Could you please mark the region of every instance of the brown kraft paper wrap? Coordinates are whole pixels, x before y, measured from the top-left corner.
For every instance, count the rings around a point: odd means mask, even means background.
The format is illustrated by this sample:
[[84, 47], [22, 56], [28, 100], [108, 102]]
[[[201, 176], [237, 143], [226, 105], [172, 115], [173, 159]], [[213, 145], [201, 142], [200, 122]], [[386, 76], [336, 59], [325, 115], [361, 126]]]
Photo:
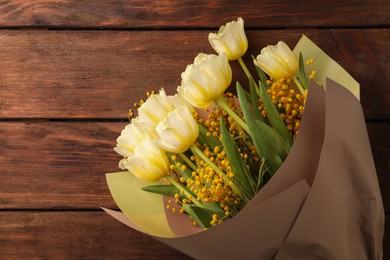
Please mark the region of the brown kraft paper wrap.
[[180, 238], [156, 238], [161, 241], [197, 259], [235, 259], [239, 258], [252, 259], [382, 259], [382, 244], [384, 220], [384, 211], [362, 109], [358, 100], [345, 88], [328, 79], [326, 93], [317, 86], [312, 84], [301, 129], [292, 151], [280, 169], [265, 187], [236, 217], [220, 225], [203, 232]]
[[[327, 78], [327, 92], [312, 82], [299, 133], [287, 158], [280, 168], [263, 189], [233, 218], [205, 231], [195, 232], [189, 226], [181, 225], [184, 231], [175, 233], [190, 235], [173, 238], [154, 237], [160, 241], [196, 259], [344, 259], [382, 259], [382, 242], [384, 231], [384, 211], [362, 109], [358, 100], [346, 88]], [[105, 209], [111, 215], [131, 227], [131, 222], [121, 213]], [[167, 212], [167, 219], [170, 226], [174, 227], [179, 214], [171, 214]]]

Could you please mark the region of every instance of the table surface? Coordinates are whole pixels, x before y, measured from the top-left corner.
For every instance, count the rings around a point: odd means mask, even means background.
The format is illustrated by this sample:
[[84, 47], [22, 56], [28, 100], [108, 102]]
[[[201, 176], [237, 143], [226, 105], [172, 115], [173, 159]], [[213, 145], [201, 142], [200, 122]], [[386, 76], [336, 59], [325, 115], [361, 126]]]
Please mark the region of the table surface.
[[[248, 62], [251, 54], [258, 54], [262, 47], [283, 40], [292, 47], [304, 33], [348, 71], [361, 85], [361, 98], [386, 213], [390, 208], [389, 145], [390, 97], [389, 93], [390, 71], [390, 3], [386, 0], [362, 1], [326, 1], [316, 0], [295, 2], [287, 0], [237, 1], [148, 1], [144, 0], [116, 1], [59, 0], [43, 1], [10, 0], [0, 2], [0, 259], [105, 259], [187, 259], [184, 255], [139, 232], [131, 230], [102, 212], [101, 207], [116, 208], [105, 183], [105, 173], [118, 170], [117, 163], [120, 158], [112, 149], [121, 130], [127, 123], [127, 113], [132, 104], [145, 96], [147, 90], [163, 88], [172, 95], [180, 82], [180, 74], [199, 52], [214, 53], [207, 40], [208, 33], [217, 31], [218, 27], [238, 17], [244, 17], [250, 48], [245, 58]], [[390, 258], [390, 229], [387, 225], [384, 240], [384, 255]], [[237, 65], [233, 64], [233, 70], [238, 79], [245, 79]]]

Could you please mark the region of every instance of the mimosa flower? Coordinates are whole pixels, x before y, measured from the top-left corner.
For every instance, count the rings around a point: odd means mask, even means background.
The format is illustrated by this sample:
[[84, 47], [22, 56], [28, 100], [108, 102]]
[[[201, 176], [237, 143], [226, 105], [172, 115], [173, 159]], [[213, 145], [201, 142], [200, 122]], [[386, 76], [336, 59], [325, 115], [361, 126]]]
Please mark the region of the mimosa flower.
[[192, 106], [200, 108], [206, 108], [219, 96], [223, 93], [230, 84], [232, 79], [232, 72], [226, 56], [224, 53], [217, 55], [212, 54], [208, 55], [201, 53], [200, 52], [195, 59], [193, 64], [187, 66], [186, 70], [181, 75], [182, 80], [181, 84], [177, 89], [178, 93], [184, 97]]
[[226, 26], [222, 26], [217, 33], [210, 33], [208, 37], [210, 43], [216, 52], [220, 54], [224, 52], [229, 60], [236, 60], [245, 54], [248, 47], [248, 43], [246, 35], [244, 29], [244, 21], [242, 18], [238, 18], [238, 20], [227, 23]]
[[140, 179], [144, 181], [152, 182], [157, 181], [163, 177], [168, 173], [169, 169], [169, 160], [164, 150], [159, 147], [153, 142], [151, 138], [145, 138], [134, 148], [134, 154], [123, 160], [123, 166]]
[[156, 128], [157, 135], [158, 137], [154, 140], [160, 147], [167, 151], [175, 153], [181, 153], [187, 150], [194, 143], [197, 138], [199, 134], [199, 128], [196, 121], [193, 117], [190, 111], [185, 105], [180, 108], [178, 108], [170, 112], [166, 118], [159, 123]]
[[254, 60], [254, 64], [259, 67], [272, 78], [276, 80], [284, 78], [291, 78], [297, 71], [299, 66], [297, 57], [295, 55], [287, 45], [280, 40], [276, 46], [268, 46], [262, 49], [261, 54], [257, 56], [256, 60]]

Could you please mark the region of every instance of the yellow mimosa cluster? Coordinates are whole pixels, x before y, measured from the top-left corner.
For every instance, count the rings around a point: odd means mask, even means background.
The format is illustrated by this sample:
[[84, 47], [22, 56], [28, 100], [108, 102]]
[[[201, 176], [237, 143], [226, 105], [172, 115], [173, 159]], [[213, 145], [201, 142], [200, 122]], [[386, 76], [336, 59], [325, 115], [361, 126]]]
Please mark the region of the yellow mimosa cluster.
[[[285, 79], [283, 78], [278, 80], [273, 81], [269, 80], [266, 83], [269, 87], [267, 91], [269, 95], [270, 95], [274, 105], [278, 108], [281, 117], [285, 123], [288, 130], [292, 133], [294, 137], [297, 135], [301, 121], [304, 110], [305, 103], [308, 90], [305, 90], [303, 94], [297, 90], [295, 83], [290, 79]], [[259, 108], [262, 112], [263, 117], [267, 117], [267, 113], [263, 103], [262, 102]]]

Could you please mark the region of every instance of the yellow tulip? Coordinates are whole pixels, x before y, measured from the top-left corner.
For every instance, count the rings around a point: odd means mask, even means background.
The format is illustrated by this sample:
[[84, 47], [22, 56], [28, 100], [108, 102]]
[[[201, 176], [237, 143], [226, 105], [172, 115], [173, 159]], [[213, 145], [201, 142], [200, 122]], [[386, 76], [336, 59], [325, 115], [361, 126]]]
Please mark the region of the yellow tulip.
[[157, 137], [155, 141], [161, 148], [167, 151], [175, 153], [181, 153], [186, 151], [196, 140], [199, 134], [199, 128], [197, 123], [187, 106], [183, 106], [172, 111], [171, 111], [165, 119], [158, 123], [157, 128], [156, 126]]
[[164, 90], [165, 89], [161, 89], [159, 94], [152, 94], [138, 109], [138, 116], [134, 121], [141, 125], [152, 135], [158, 122], [165, 118], [169, 112], [175, 108], [173, 104], [169, 100]]
[[276, 80], [283, 78], [292, 78], [297, 71], [299, 66], [297, 57], [295, 55], [287, 45], [280, 40], [276, 46], [268, 46], [262, 49], [261, 54], [257, 56], [256, 60], [254, 60], [254, 64], [259, 67], [272, 78]]
[[227, 23], [226, 26], [222, 26], [217, 33], [210, 33], [208, 37], [210, 43], [216, 52], [220, 54], [224, 52], [227, 56], [228, 60], [236, 60], [245, 54], [248, 48], [248, 43], [246, 35], [244, 29], [244, 21], [242, 18], [238, 18], [238, 20]]
[[[122, 131], [120, 136], [117, 139], [117, 144], [115, 148], [114, 149], [117, 153], [127, 158], [128, 157], [133, 155], [135, 147], [146, 137], [148, 136], [147, 132], [141, 127], [133, 120], [132, 123], [128, 124]], [[119, 162], [119, 166], [121, 169], [125, 169], [123, 163], [125, 159], [124, 159]]]
[[148, 132], [150, 136], [155, 136], [155, 128], [158, 123], [166, 117], [169, 112], [176, 108], [183, 106], [183, 105], [188, 106], [191, 111], [193, 110], [193, 107], [182, 97], [178, 94], [172, 95], [166, 95], [165, 90], [161, 89], [158, 94], [152, 94], [138, 109], [138, 117], [132, 120], [137, 124], [142, 127], [144, 131]]
[[200, 108], [206, 108], [211, 105], [214, 100], [223, 93], [230, 84], [232, 79], [232, 72], [227, 58], [224, 53], [219, 54], [218, 56], [213, 54], [207, 55], [200, 52], [195, 59], [193, 64], [187, 66], [186, 70], [181, 75], [182, 80], [180, 85], [177, 89], [178, 93], [188, 101], [192, 106]]
[[147, 137], [142, 140], [134, 149], [134, 154], [123, 160], [123, 166], [140, 179], [144, 181], [151, 182], [157, 181], [163, 177], [168, 173], [169, 169], [169, 160], [164, 150], [157, 146], [152, 140], [152, 139]]

